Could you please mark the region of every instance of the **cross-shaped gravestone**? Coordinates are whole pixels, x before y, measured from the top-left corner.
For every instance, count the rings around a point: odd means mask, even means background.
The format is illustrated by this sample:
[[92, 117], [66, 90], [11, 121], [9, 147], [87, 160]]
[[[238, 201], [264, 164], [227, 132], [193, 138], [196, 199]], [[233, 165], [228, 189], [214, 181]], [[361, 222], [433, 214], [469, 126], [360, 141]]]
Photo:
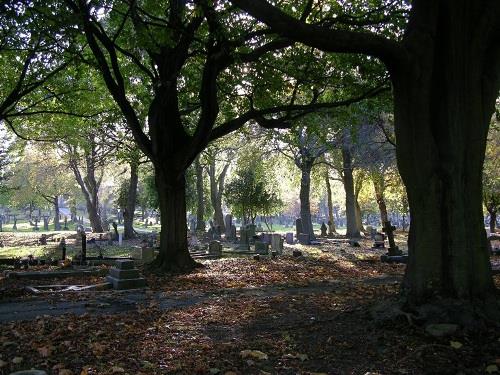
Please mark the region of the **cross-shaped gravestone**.
[[396, 227], [391, 225], [390, 221], [387, 221], [384, 223], [383, 232], [387, 235], [389, 243], [388, 254], [390, 256], [402, 255], [402, 251], [395, 245], [394, 237], [394, 233], [393, 233], [396, 228]]

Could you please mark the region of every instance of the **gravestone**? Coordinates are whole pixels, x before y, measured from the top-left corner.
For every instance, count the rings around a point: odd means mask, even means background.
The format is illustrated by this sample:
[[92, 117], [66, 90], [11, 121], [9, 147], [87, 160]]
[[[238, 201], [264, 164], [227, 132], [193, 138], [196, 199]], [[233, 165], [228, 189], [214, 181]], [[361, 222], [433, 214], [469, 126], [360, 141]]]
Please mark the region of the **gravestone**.
[[108, 282], [112, 284], [114, 289], [120, 290], [141, 288], [146, 286], [146, 279], [140, 276], [139, 270], [135, 268], [134, 262], [131, 260], [117, 260], [114, 267], [110, 269], [109, 274], [106, 278]]
[[324, 222], [322, 222], [321, 229], [321, 235], [322, 237], [326, 237], [327, 235], [327, 231], [328, 229]]
[[287, 232], [285, 238], [286, 243], [289, 244], [294, 244], [294, 240], [293, 233], [291, 232]]
[[83, 232], [80, 232], [81, 238], [81, 249], [82, 247], [81, 254], [81, 263], [82, 265], [86, 263], [86, 235], [85, 231], [81, 231]]
[[268, 255], [269, 253], [269, 244], [265, 243], [261, 241], [255, 241], [255, 251], [257, 254], [264, 255]]
[[233, 225], [232, 222], [232, 215], [227, 213], [224, 219], [225, 229], [225, 237], [227, 240], [231, 239], [232, 229], [231, 229]]
[[134, 258], [137, 259], [141, 260], [141, 262], [145, 263], [149, 263], [153, 261], [155, 257], [154, 250], [154, 248], [150, 247], [147, 246], [147, 243], [144, 243], [143, 246], [139, 247], [134, 253]]
[[384, 223], [383, 231], [387, 236], [389, 242], [389, 246], [387, 255], [390, 256], [398, 256], [402, 254], [402, 252], [395, 244], [394, 237], [394, 233], [393, 233], [396, 228], [396, 227], [391, 225], [390, 221], [388, 221]]
[[39, 244], [42, 245], [47, 245], [47, 236], [46, 234], [42, 234], [39, 239]]
[[253, 240], [253, 239], [256, 234], [256, 226], [253, 224], [249, 224], [245, 227], [247, 228], [248, 236], [249, 240]]
[[385, 238], [384, 234], [379, 233], [375, 233], [373, 237], [374, 241], [374, 244], [372, 248], [385, 248]]
[[269, 244], [271, 244], [271, 235], [268, 233], [263, 233], [260, 237], [262, 242]]
[[58, 247], [61, 251], [61, 260], [65, 260], [66, 258], [66, 242], [64, 237], [62, 237], [60, 242], [58, 246]]
[[196, 226], [197, 222], [196, 218], [192, 217], [190, 220], [190, 231], [193, 235], [196, 231]]
[[309, 245], [310, 243], [310, 238], [309, 234], [300, 233], [298, 236], [298, 240], [300, 244], [305, 245]]
[[241, 250], [247, 251], [250, 249], [249, 242], [248, 229], [247, 231], [246, 227], [242, 226], [241, 228], [240, 226], [240, 241], [238, 249]]
[[214, 256], [218, 256], [218, 257], [222, 255], [222, 246], [220, 241], [215, 240], [210, 242], [208, 250], [208, 254]]
[[271, 247], [273, 252], [277, 252], [276, 253], [281, 255], [283, 252], [283, 240], [281, 235], [276, 233], [271, 235]]
[[296, 231], [295, 233], [297, 240], [299, 237], [299, 236], [303, 231], [302, 219], [301, 218], [297, 218], [295, 222]]
[[235, 241], [237, 240], [237, 233], [236, 226], [232, 225], [231, 227], [231, 231], [230, 240]]

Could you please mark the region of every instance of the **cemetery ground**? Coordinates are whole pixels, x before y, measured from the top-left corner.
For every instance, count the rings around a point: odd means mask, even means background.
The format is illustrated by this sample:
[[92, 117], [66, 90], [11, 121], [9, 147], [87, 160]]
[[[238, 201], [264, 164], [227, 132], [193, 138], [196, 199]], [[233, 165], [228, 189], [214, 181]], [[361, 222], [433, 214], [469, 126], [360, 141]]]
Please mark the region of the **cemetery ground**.
[[[31, 293], [25, 288], [30, 285], [96, 285], [105, 282], [104, 275], [80, 276], [61, 279], [26, 280], [0, 276], [0, 374], [32, 368], [44, 370], [49, 374], [284, 374], [480, 374], [497, 372], [500, 367], [500, 332], [492, 326], [471, 330], [456, 326], [422, 324], [419, 316], [399, 310], [397, 305], [405, 265], [380, 263], [384, 249], [371, 250], [373, 241], [366, 239], [359, 241], [360, 247], [351, 247], [345, 240], [320, 239], [320, 246], [286, 245], [283, 254], [274, 258], [238, 254], [225, 247], [220, 259], [199, 261], [205, 266], [185, 275], [157, 275], [140, 266], [149, 286], [145, 289], [117, 291], [106, 289], [79, 291]], [[18, 251], [41, 253], [54, 250], [54, 244], [49, 241], [47, 246], [35, 245], [35, 234], [2, 234], [4, 248], [0, 248], [0, 257]], [[137, 240], [120, 246], [103, 246], [106, 255], [125, 256], [138, 244]], [[396, 243], [404, 249], [407, 234], [397, 232]], [[74, 255], [78, 247], [67, 235], [69, 255]], [[500, 265], [500, 256], [491, 257], [495, 269]], [[29, 269], [50, 269], [56, 266], [36, 266]], [[293, 250], [300, 250], [302, 256], [293, 256]], [[500, 288], [500, 275], [496, 274], [495, 281]], [[109, 266], [101, 266], [105, 274]], [[89, 247], [90, 255], [96, 248]]]

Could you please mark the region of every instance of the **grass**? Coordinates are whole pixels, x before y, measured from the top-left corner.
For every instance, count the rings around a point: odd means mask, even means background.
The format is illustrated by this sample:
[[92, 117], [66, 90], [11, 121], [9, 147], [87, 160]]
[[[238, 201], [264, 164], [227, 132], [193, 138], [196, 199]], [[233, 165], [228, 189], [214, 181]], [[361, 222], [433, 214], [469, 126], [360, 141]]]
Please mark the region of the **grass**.
[[[54, 245], [38, 246], [16, 246], [0, 248], [0, 258], [16, 258], [20, 257], [23, 258], [32, 255], [37, 258], [56, 258], [60, 259], [62, 256], [61, 249], [60, 251], [54, 243]], [[135, 247], [129, 246], [102, 246], [101, 248], [103, 257], [123, 257], [130, 256]], [[74, 257], [82, 249], [68, 244], [66, 253], [68, 257]], [[99, 249], [96, 245], [89, 244], [87, 248], [87, 256], [99, 256]]]

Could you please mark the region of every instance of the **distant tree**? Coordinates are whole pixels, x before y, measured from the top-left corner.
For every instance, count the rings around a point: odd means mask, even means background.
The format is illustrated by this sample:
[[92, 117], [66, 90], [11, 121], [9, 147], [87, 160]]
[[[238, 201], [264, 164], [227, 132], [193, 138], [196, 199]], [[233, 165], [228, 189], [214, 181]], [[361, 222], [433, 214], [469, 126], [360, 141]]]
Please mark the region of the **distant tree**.
[[483, 199], [484, 205], [490, 217], [489, 219], [490, 233], [495, 233], [497, 217], [500, 206], [500, 127], [499, 129], [500, 119], [491, 126], [488, 138], [485, 160], [483, 171]]

